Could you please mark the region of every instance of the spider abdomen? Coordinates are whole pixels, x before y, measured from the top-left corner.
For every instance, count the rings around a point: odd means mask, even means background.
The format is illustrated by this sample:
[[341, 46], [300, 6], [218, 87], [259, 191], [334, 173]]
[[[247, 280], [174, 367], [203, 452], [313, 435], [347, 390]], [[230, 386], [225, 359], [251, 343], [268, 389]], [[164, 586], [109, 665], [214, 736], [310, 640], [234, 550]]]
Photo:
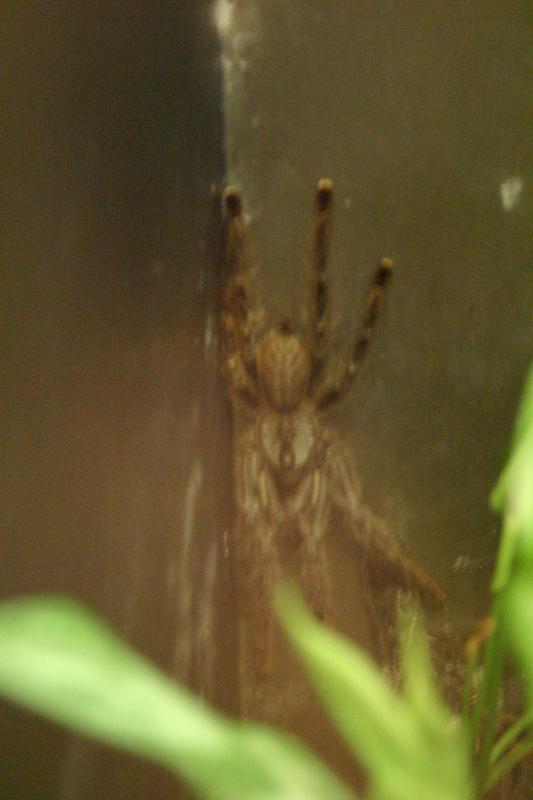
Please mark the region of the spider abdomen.
[[273, 473], [279, 483], [288, 486], [298, 481], [302, 474], [308, 470], [310, 461], [315, 457], [317, 447], [315, 422], [306, 408], [294, 413], [280, 414], [268, 413], [262, 416], [259, 423], [259, 436], [260, 446]]

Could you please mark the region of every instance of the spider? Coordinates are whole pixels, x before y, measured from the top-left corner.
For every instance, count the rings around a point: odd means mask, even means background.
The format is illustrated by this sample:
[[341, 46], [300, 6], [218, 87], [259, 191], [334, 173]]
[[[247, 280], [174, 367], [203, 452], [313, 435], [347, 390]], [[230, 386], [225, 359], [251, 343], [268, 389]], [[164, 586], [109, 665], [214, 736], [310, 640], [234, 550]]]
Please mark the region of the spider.
[[349, 452], [335, 431], [323, 425], [320, 417], [349, 392], [365, 360], [385, 292], [393, 272], [393, 264], [387, 257], [380, 260], [372, 281], [360, 329], [337, 381], [330, 379], [328, 368], [328, 299], [327, 262], [331, 235], [332, 181], [322, 178], [316, 186], [312, 257], [313, 303], [309, 330], [299, 334], [287, 319], [269, 331], [261, 331], [260, 313], [252, 311], [250, 297], [250, 271], [246, 256], [245, 228], [239, 191], [231, 185], [224, 192], [224, 247], [227, 282], [221, 297], [220, 334], [221, 356], [234, 403], [246, 409], [251, 420], [237, 439], [235, 457], [236, 531], [239, 571], [244, 584], [238, 589], [246, 613], [256, 634], [253, 661], [260, 672], [271, 671], [274, 620], [271, 605], [272, 588], [283, 570], [287, 541], [296, 542], [296, 568], [305, 597], [321, 620], [330, 617], [331, 595], [325, 545], [334, 511], [339, 513], [369, 565], [376, 564], [389, 583], [416, 593], [428, 604], [440, 605], [444, 597], [439, 587], [421, 567], [408, 558], [386, 526], [361, 502], [361, 489]]

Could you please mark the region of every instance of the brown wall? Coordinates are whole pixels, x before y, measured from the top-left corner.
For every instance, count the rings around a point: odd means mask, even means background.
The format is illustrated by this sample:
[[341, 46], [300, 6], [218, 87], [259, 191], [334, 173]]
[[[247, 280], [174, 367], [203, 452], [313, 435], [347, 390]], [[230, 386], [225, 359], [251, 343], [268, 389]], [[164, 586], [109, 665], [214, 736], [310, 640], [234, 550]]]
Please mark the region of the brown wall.
[[[219, 231], [218, 209], [211, 187], [220, 183], [223, 167], [218, 46], [208, 3], [76, 3], [14, 4], [3, 10], [2, 81], [2, 301], [7, 330], [3, 363], [2, 527], [0, 533], [0, 593], [4, 596], [46, 592], [66, 593], [88, 603], [162, 667], [212, 698], [227, 697], [231, 674], [216, 640], [217, 612], [231, 620], [225, 604], [223, 549], [217, 547], [229, 522], [228, 421], [216, 371], [212, 320]], [[168, 798], [175, 783], [155, 769], [80, 741], [6, 704], [0, 717], [2, 752], [0, 795], [5, 798]]]

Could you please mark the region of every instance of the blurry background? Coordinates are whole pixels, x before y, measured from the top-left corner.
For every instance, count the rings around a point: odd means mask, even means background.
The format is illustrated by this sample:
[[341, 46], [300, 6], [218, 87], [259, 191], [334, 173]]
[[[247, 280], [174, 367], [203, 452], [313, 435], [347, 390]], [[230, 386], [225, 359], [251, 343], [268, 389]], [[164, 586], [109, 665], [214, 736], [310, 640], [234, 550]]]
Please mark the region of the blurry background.
[[[223, 168], [220, 61], [211, 3], [12, 3], [3, 9], [2, 66], [2, 298], [5, 329], [2, 380], [3, 435], [0, 588], [2, 597], [49, 591], [67, 593], [89, 604], [160, 665], [221, 704], [231, 703], [235, 670], [216, 643], [213, 594], [223, 592], [223, 539], [228, 523], [228, 423], [220, 397], [213, 345], [214, 285], [219, 235], [218, 201], [213, 191], [221, 181]], [[159, 770], [81, 740], [5, 704], [0, 715], [0, 796], [4, 799], [167, 798], [175, 793], [175, 782]], [[231, 624], [223, 636], [231, 660]], [[227, 599], [223, 614], [231, 620]]]
[[[526, 229], [531, 213], [531, 174], [526, 154], [528, 29], [525, 3], [354, 2], [350, 0], [228, 0], [149, 4], [131, 1], [107, 5], [57, 2], [6, 5], [1, 59], [2, 299], [4, 321], [2, 507], [0, 590], [2, 597], [47, 591], [67, 593], [88, 603], [159, 664], [228, 711], [237, 708], [234, 614], [226, 576], [226, 542], [230, 524], [230, 418], [216, 371], [214, 305], [219, 249], [218, 189], [225, 176], [243, 190], [258, 268], [257, 283], [274, 322], [283, 311], [297, 317], [305, 304], [313, 186], [321, 175], [335, 180], [335, 235], [331, 262], [337, 351], [350, 343], [374, 264], [382, 254], [394, 258], [398, 270], [366, 370], [355, 391], [333, 418], [352, 445], [368, 502], [444, 585], [458, 630], [483, 613], [496, 538], [495, 521], [487, 509], [487, 497], [503, 458], [531, 346], [532, 272]], [[71, 736], [51, 725], [2, 703], [0, 796], [7, 799], [172, 798], [174, 781], [153, 768]]]

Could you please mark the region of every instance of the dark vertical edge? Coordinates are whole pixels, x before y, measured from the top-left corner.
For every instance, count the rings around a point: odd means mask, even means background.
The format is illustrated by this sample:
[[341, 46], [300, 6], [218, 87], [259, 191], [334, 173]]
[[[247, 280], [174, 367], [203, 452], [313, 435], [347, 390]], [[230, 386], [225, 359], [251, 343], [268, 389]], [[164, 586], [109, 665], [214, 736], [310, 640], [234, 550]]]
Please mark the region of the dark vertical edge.
[[[2, 381], [4, 442], [0, 578], [0, 596], [50, 592], [68, 594], [95, 608], [118, 632], [169, 673], [175, 671], [181, 586], [169, 587], [169, 563], [182, 555], [183, 504], [193, 463], [201, 463], [203, 472], [188, 578], [193, 581], [192, 634], [194, 638], [208, 546], [216, 544], [220, 569], [214, 589], [212, 682], [206, 680], [202, 657], [190, 658], [182, 680], [220, 707], [229, 708], [236, 694], [234, 624], [223, 536], [231, 521], [231, 420], [214, 350], [205, 343], [206, 322], [214, 314], [220, 252], [220, 213], [210, 187], [220, 185], [224, 171], [222, 101], [219, 46], [209, 1], [150, 6], [136, 0], [124, 7], [54, 1], [41, 7], [7, 9], [4, 21], [4, 45], [0, 58], [2, 107], [2, 301], [7, 331]], [[55, 726], [5, 703], [0, 706], [0, 739], [4, 745], [0, 795], [7, 800], [38, 797], [42, 800], [83, 800], [90, 797], [139, 798], [176, 796], [175, 780], [157, 768], [67, 734]], [[196, 429], [190, 415], [197, 408]]]

